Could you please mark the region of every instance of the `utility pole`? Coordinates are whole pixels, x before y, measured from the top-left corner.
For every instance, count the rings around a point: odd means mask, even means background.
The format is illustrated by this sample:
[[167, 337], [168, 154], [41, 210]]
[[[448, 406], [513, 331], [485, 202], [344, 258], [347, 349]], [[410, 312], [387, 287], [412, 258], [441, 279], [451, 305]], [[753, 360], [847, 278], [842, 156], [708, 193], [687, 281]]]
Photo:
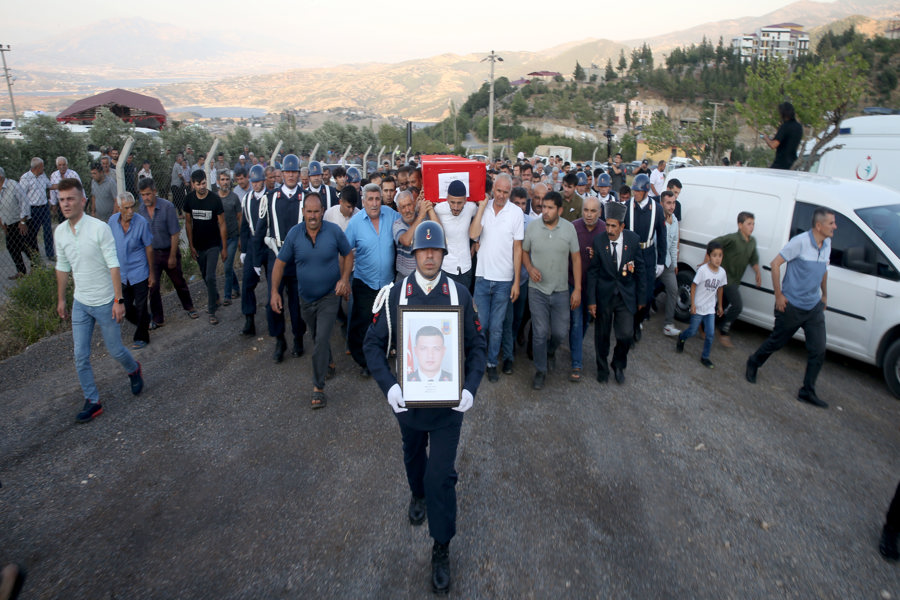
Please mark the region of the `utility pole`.
[[502, 62], [503, 58], [497, 56], [493, 50], [492, 50], [490, 55], [480, 62], [491, 61], [489, 91], [489, 111], [488, 152], [487, 152], [489, 160], [493, 159], [492, 153], [493, 149], [493, 128], [494, 106], [494, 68], [495, 62]]
[[459, 145], [457, 129], [457, 116], [455, 107], [452, 98], [450, 101], [450, 111], [452, 115], [453, 119], [453, 124], [454, 134], [453, 138], [454, 142], [454, 150]]
[[7, 84], [14, 120], [16, 119], [17, 114], [14, 102], [12, 87], [12, 79], [7, 66], [5, 58], [5, 53], [11, 51], [11, 47], [9, 45], [5, 45], [0, 44], [0, 57], [2, 57], [2, 61], [4, 72], [4, 74]]
[[717, 159], [717, 140], [716, 135], [717, 113], [718, 107], [724, 105], [724, 103], [718, 102], [708, 102], [714, 106], [714, 113], [712, 126], [713, 140], [713, 160], [716, 161]]

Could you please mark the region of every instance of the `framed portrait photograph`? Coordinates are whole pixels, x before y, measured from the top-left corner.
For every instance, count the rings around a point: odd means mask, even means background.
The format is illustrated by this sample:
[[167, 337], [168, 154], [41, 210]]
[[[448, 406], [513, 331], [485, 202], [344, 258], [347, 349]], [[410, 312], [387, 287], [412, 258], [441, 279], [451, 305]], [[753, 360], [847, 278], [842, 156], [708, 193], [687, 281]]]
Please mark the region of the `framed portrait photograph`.
[[398, 331], [397, 376], [408, 407], [454, 407], [459, 405], [463, 384], [463, 358], [462, 306], [430, 307], [399, 306], [398, 311], [399, 326]]

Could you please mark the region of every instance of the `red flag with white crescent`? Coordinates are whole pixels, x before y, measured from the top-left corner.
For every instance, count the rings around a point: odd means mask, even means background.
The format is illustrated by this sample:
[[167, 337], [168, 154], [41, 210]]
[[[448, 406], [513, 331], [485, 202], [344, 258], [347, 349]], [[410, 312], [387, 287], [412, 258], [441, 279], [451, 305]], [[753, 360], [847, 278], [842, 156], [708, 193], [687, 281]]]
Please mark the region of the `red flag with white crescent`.
[[412, 346], [411, 333], [408, 333], [408, 337], [406, 355], [406, 371], [407, 375], [412, 374], [415, 370], [414, 366], [414, 362], [412, 352]]

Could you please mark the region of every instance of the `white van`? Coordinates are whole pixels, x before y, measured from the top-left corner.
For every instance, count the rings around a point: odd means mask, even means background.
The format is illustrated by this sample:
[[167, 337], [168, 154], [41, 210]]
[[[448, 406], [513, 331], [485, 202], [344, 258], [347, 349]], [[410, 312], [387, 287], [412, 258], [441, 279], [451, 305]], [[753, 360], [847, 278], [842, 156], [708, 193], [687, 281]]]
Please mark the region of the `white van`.
[[13, 119], [9, 119], [3, 118], [5, 119], [0, 119], [0, 131], [11, 131], [17, 128]]
[[825, 153], [809, 170], [819, 174], [880, 184], [900, 192], [900, 171], [895, 167], [900, 161], [900, 115], [873, 115], [850, 118], [842, 121], [838, 135], [830, 142], [828, 146], [843, 146]]
[[[679, 199], [682, 205], [681, 246], [678, 277], [680, 292], [678, 313], [684, 318], [689, 300], [690, 283], [698, 264], [703, 261], [706, 244], [715, 237], [737, 231], [737, 214], [743, 210], [755, 214], [755, 235], [763, 275], [761, 288], [756, 288], [753, 271], [748, 268], [742, 281], [743, 320], [768, 329], [774, 326], [774, 299], [769, 264], [791, 237], [810, 228], [813, 211], [819, 205], [835, 212], [837, 228], [832, 241], [831, 263], [828, 270], [827, 349], [881, 367], [889, 389], [900, 398], [900, 194], [882, 186], [800, 172], [750, 168], [699, 167], [678, 171], [683, 188]], [[802, 338], [802, 329], [795, 337]]]

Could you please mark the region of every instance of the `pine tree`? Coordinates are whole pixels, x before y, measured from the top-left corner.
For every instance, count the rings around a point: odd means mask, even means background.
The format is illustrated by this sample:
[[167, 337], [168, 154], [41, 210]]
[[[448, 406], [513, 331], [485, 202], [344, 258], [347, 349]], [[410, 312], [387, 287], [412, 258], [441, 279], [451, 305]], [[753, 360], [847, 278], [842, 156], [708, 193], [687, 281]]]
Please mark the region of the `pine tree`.
[[577, 60], [576, 63], [573, 75], [575, 81], [581, 82], [586, 79], [586, 75], [584, 70]]

